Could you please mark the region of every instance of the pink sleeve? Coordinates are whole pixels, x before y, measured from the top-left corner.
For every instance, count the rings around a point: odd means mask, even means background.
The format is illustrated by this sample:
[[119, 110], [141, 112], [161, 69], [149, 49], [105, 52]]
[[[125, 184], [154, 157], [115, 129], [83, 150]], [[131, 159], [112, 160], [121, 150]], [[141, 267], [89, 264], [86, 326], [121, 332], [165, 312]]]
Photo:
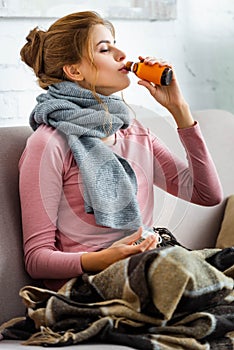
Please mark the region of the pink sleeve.
[[[67, 279], [78, 275], [82, 273], [80, 259], [81, 253], [70, 253], [60, 252], [56, 247], [56, 226], [58, 209], [62, 189], [64, 160], [64, 150], [61, 145], [65, 142], [60, 138], [47, 130], [44, 132], [36, 131], [29, 140], [19, 163], [20, 175], [20, 180], [19, 182], [22, 217], [24, 248], [26, 269], [33, 278], [46, 279], [56, 278], [59, 279]], [[43, 205], [46, 201], [47, 206]]]
[[173, 195], [196, 204], [207, 206], [217, 205], [221, 201], [223, 196], [222, 189], [216, 169], [200, 130], [198, 123], [197, 123], [192, 127], [178, 130], [181, 141], [185, 149], [188, 162], [188, 164], [186, 164], [179, 159], [166, 148], [162, 146], [157, 138], [154, 139], [155, 169], [155, 174], [154, 181], [156, 185]]

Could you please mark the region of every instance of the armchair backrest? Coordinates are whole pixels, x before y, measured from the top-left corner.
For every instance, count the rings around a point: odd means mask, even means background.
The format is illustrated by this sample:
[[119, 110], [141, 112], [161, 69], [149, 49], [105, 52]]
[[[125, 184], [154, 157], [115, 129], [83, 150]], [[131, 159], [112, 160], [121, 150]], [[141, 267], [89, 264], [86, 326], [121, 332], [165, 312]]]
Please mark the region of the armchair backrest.
[[[199, 122], [205, 140], [215, 164], [223, 187], [224, 199], [219, 205], [212, 207], [205, 207], [189, 203], [169, 195], [159, 189], [155, 189], [155, 226], [167, 226], [183, 244], [193, 249], [200, 249], [206, 247], [213, 247], [215, 243], [221, 225], [227, 198], [234, 193], [234, 115], [226, 110], [207, 110], [193, 112], [194, 119]], [[136, 113], [137, 119], [150, 128], [169, 148], [182, 158], [186, 159], [184, 150], [178, 137], [175, 124], [171, 116], [160, 116], [153, 111], [139, 106], [132, 106]]]
[[30, 282], [30, 278], [26, 273], [24, 268], [23, 257], [22, 240], [21, 221], [20, 206], [18, 188], [18, 162], [26, 142], [27, 137], [30, 135], [31, 131], [30, 127], [1, 127], [0, 130], [0, 215], [0, 324], [12, 317], [23, 315], [25, 309], [18, 294], [21, 287]]

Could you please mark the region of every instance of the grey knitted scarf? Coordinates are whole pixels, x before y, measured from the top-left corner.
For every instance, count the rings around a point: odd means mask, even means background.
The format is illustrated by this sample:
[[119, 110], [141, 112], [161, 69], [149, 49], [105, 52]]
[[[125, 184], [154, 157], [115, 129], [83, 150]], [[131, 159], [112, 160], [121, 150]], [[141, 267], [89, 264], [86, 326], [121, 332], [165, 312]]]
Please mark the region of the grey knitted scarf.
[[[82, 176], [85, 207], [86, 213], [93, 213], [97, 224], [118, 229], [137, 229], [142, 223], [138, 204], [136, 199], [137, 185], [135, 174], [127, 160], [114, 153], [101, 139], [116, 133], [120, 128], [124, 129], [128, 127], [130, 123], [130, 119], [127, 108], [122, 100], [117, 96], [110, 96], [98, 95], [103, 103], [99, 103], [94, 97], [91, 91], [83, 88], [72, 82], [63, 82], [49, 86], [47, 93], [40, 94], [37, 98], [37, 104], [30, 116], [30, 124], [34, 131], [41, 124], [49, 125], [57, 129], [66, 135], [69, 146], [73, 154]], [[103, 108], [104, 104], [108, 107], [108, 112]]]

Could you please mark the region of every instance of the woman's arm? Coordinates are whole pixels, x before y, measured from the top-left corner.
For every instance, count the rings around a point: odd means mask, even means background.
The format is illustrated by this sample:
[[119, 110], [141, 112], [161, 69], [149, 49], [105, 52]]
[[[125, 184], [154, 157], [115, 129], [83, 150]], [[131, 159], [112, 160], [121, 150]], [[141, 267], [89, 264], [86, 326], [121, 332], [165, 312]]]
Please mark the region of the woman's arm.
[[144, 241], [137, 245], [133, 245], [134, 242], [138, 240], [141, 236], [142, 232], [142, 228], [138, 228], [140, 229], [131, 235], [124, 238], [118, 241], [113, 244], [108, 248], [97, 252], [93, 252], [87, 253], [82, 255], [81, 259], [81, 263], [84, 271], [89, 272], [97, 272], [101, 271], [109, 266], [113, 263], [133, 255], [152, 249], [156, 248], [158, 239], [156, 235], [151, 235], [147, 237]]
[[[177, 80], [175, 71], [173, 69], [173, 77], [170, 86], [158, 86], [143, 80], [138, 81], [139, 85], [145, 86], [156, 101], [166, 108], [171, 114], [177, 125], [179, 135], [186, 152], [188, 162], [188, 166], [181, 162], [178, 158], [174, 156], [166, 149], [159, 153], [157, 145], [155, 147], [155, 154], [158, 159], [163, 175], [160, 180], [156, 179], [155, 183], [170, 193], [174, 195], [197, 204], [208, 206], [215, 205], [221, 202], [223, 196], [221, 184], [214, 164], [204, 140], [199, 126], [194, 120], [189, 107], [182, 94]], [[156, 63], [165, 65], [165, 62], [161, 63], [156, 59], [149, 57], [143, 60], [147, 64], [152, 65]]]
[[186, 163], [170, 151], [157, 137], [153, 136], [154, 165], [154, 184], [173, 195], [193, 203], [206, 206], [212, 206], [218, 204], [222, 199], [223, 195], [222, 188], [215, 166], [205, 143], [198, 124], [196, 123], [194, 126], [178, 130], [180, 138], [186, 152], [188, 162]]
[[59, 251], [56, 240], [57, 221], [58, 212], [63, 184], [64, 158], [66, 154], [65, 143], [61, 136], [50, 128], [44, 126], [34, 133], [28, 141], [28, 143], [19, 163], [20, 174], [19, 185], [22, 216], [23, 234], [25, 261], [26, 268], [29, 274], [34, 278], [56, 278], [60, 279], [73, 277], [83, 272], [80, 263], [80, 253], [67, 253]]

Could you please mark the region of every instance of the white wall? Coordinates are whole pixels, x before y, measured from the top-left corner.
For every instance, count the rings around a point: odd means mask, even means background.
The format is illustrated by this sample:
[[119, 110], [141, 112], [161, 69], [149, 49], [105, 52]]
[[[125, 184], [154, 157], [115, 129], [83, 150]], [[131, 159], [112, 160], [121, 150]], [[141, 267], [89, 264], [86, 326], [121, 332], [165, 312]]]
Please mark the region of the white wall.
[[[234, 113], [233, 85], [234, 81], [234, 0], [178, 0], [178, 14], [176, 20], [163, 22], [131, 21], [118, 20], [112, 21], [115, 26], [117, 35], [117, 45], [125, 51], [129, 60], [136, 60], [139, 54], [144, 55], [152, 55], [168, 59], [175, 67], [180, 84], [185, 96], [193, 110], [208, 108], [226, 109]], [[28, 116], [35, 103], [35, 98], [42, 90], [38, 88], [35, 78], [29, 68], [20, 61], [19, 52], [24, 43], [29, 30], [38, 25], [43, 28], [47, 28], [56, 19], [42, 18], [32, 18], [0, 17], [0, 40], [1, 44], [0, 63], [0, 125], [11, 125], [28, 124]], [[146, 90], [136, 84], [137, 78], [132, 74], [132, 85], [123, 92], [127, 103], [141, 104], [162, 114], [167, 113], [148, 94]]]

